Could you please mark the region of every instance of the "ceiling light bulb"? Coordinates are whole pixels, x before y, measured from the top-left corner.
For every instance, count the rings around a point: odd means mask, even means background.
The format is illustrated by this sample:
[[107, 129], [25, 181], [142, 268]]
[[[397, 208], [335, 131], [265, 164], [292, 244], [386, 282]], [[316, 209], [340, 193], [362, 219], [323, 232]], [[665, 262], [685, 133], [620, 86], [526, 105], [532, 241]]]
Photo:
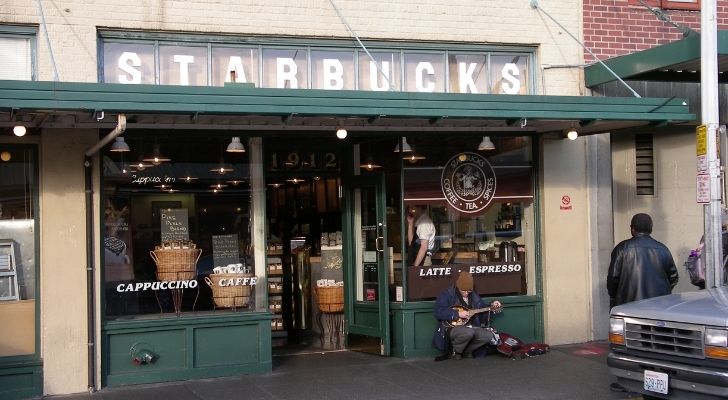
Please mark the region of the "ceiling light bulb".
[[340, 139], [344, 139], [347, 137], [348, 133], [346, 129], [340, 128], [336, 131], [336, 136]]
[[25, 135], [27, 131], [25, 126], [21, 125], [17, 125], [13, 127], [13, 132], [16, 136], [21, 137]]
[[0, 160], [4, 161], [5, 162], [9, 161], [11, 158], [11, 153], [7, 151], [2, 151], [4, 152], [0, 153]]
[[574, 129], [572, 127], [572, 129], [568, 131], [567, 136], [568, 139], [571, 140], [575, 140], [578, 136], [578, 132]]

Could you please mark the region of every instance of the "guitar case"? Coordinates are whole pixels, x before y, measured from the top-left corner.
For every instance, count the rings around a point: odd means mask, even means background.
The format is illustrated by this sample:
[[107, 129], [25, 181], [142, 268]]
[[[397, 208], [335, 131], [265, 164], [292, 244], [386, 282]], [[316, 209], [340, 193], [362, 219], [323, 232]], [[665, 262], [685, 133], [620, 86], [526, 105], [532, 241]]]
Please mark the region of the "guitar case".
[[550, 351], [550, 347], [548, 344], [535, 342], [533, 343], [525, 343], [520, 339], [507, 333], [500, 332], [496, 334], [499, 338], [496, 348], [499, 353], [514, 359], [522, 359], [542, 355]]

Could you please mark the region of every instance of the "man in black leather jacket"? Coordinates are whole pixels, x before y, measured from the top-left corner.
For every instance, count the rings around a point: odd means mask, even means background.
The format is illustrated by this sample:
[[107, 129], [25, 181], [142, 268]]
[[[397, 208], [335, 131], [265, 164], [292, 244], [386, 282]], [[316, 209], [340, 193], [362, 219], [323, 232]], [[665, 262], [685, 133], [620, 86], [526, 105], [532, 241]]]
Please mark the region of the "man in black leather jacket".
[[629, 302], [670, 294], [673, 288], [678, 282], [678, 272], [672, 256], [668, 248], [650, 236], [653, 226], [651, 217], [647, 214], [639, 213], [633, 216], [630, 225], [632, 237], [619, 243], [612, 252], [607, 279], [607, 287], [610, 298], [610, 307], [616, 306]]

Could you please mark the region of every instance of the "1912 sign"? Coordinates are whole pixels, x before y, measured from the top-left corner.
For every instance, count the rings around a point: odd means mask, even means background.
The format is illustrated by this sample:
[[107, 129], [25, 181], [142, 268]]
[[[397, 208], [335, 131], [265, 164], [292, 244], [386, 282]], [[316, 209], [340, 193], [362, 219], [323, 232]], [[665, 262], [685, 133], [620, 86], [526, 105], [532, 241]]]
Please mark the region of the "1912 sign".
[[270, 152], [268, 159], [268, 169], [271, 171], [294, 170], [308, 170], [312, 171], [323, 170], [339, 170], [339, 159], [337, 153], [330, 151], [316, 152], [293, 150], [291, 151], [286, 151]]

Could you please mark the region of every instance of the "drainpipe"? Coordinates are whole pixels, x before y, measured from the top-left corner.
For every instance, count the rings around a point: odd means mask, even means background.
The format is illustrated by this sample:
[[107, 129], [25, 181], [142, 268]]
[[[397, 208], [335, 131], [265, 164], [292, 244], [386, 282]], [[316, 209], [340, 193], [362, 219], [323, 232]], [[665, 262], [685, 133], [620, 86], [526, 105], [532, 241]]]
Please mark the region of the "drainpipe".
[[87, 292], [88, 346], [88, 390], [91, 394], [96, 391], [96, 361], [95, 354], [96, 350], [95, 331], [95, 267], [94, 269], [95, 257], [94, 251], [95, 245], [94, 237], [93, 202], [93, 179], [92, 158], [94, 154], [119, 135], [125, 131], [126, 127], [126, 116], [119, 113], [117, 125], [114, 129], [97, 143], [85, 152], [84, 168], [85, 178], [85, 192], [86, 226], [87, 237], [86, 244], [87, 281], [86, 282]]

